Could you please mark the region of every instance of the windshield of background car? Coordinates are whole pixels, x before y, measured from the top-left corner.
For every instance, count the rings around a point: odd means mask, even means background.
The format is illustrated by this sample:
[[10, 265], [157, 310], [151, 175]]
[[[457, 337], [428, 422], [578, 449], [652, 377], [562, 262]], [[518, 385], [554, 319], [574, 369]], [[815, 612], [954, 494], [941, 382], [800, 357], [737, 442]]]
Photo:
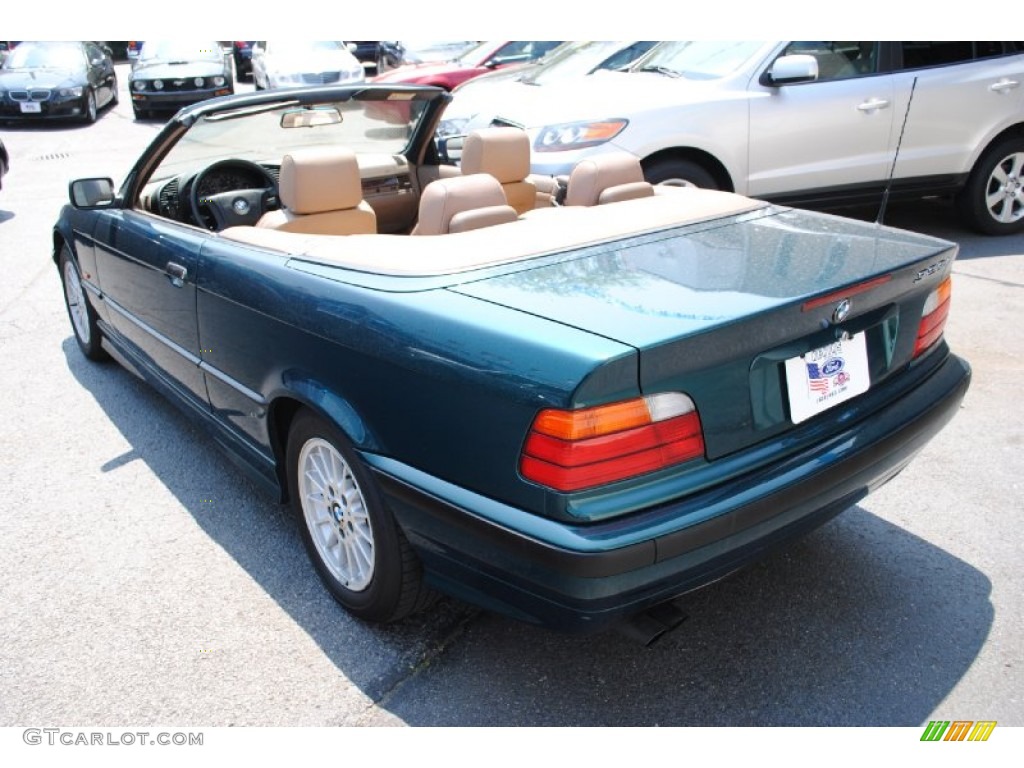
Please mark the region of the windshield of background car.
[[[568, 44], [560, 47], [542, 59], [537, 70], [525, 77], [524, 81], [531, 84], [545, 84], [563, 78], [568, 78], [585, 75], [590, 73], [619, 51], [628, 48], [630, 43], [622, 41], [585, 41]], [[628, 63], [632, 59], [627, 58], [624, 63]]]
[[733, 73], [765, 45], [763, 41], [703, 41], [667, 41], [656, 46], [634, 66], [634, 71], [657, 71], [668, 75], [693, 79], [717, 79]]
[[402, 40], [401, 45], [406, 57], [414, 61], [453, 60], [457, 58], [472, 47], [476, 47], [478, 41], [408, 41]]
[[305, 147], [329, 145], [348, 147], [362, 158], [374, 155], [391, 157], [405, 152], [433, 95], [412, 97], [407, 91], [390, 99], [363, 99], [356, 95], [349, 100], [300, 104], [296, 99], [284, 99], [279, 103], [241, 107], [204, 115], [198, 119], [171, 149], [150, 178], [150, 182], [160, 181], [182, 174], [193, 173], [216, 161], [232, 158], [239, 158], [274, 167], [280, 166], [284, 155]]
[[290, 55], [304, 54], [315, 51], [347, 51], [346, 43], [339, 41], [288, 41], [280, 42], [274, 41], [267, 44], [267, 51], [275, 54]]
[[459, 55], [458, 60], [462, 66], [471, 67], [479, 66], [485, 57], [500, 46], [502, 41], [484, 41], [470, 48]]
[[205, 60], [218, 61], [223, 60], [223, 54], [218, 42], [210, 41], [188, 42], [184, 41], [146, 41], [142, 47], [139, 58], [140, 62], [148, 62], [159, 61], [164, 62]]
[[76, 44], [48, 43], [39, 43], [23, 42], [11, 52], [4, 63], [4, 69], [24, 69], [44, 68], [67, 69], [84, 69], [84, 59], [80, 45]]

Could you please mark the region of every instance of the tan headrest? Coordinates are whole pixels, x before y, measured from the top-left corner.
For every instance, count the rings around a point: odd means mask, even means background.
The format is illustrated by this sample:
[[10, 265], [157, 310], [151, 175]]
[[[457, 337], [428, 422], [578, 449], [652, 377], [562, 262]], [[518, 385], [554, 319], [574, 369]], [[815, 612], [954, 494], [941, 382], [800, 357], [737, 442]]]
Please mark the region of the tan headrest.
[[639, 159], [635, 156], [624, 152], [598, 155], [579, 161], [573, 169], [569, 179], [565, 204], [569, 206], [591, 206], [599, 204], [602, 191], [612, 187], [645, 181]]
[[448, 228], [448, 234], [455, 234], [491, 226], [513, 222], [519, 218], [515, 209], [508, 205], [498, 205], [475, 209], [458, 213], [451, 217]]
[[448, 233], [451, 220], [458, 214], [471, 210], [494, 207], [508, 207], [501, 185], [489, 174], [475, 174], [473, 175], [439, 179], [426, 186], [422, 193], [419, 206], [419, 220], [413, 234], [420, 235], [435, 235]]
[[598, 204], [605, 204], [640, 198], [653, 196], [655, 192], [653, 185], [644, 181], [616, 185], [605, 188], [600, 194], [598, 200]]
[[465, 140], [461, 161], [462, 174], [467, 175], [487, 172], [503, 184], [524, 180], [530, 173], [530, 148], [529, 137], [523, 130], [509, 127], [497, 127], [476, 130], [470, 133]]
[[313, 147], [286, 154], [282, 161], [279, 184], [281, 202], [294, 214], [310, 214], [358, 207], [362, 199], [362, 189], [358, 164], [355, 153], [351, 149], [340, 147]]

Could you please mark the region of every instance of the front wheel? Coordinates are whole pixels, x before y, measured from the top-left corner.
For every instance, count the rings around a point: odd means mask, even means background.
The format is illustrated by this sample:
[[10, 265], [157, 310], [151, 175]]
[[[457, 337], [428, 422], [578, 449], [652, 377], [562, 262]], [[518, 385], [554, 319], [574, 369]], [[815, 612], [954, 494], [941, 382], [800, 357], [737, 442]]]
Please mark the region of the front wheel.
[[69, 248], [66, 244], [62, 247], [59, 263], [59, 267], [63, 285], [66, 306], [76, 341], [85, 357], [96, 362], [107, 359], [108, 355], [101, 345], [101, 333], [98, 327], [96, 314], [86, 297], [78, 267], [71, 254]]
[[694, 187], [718, 190], [720, 186], [712, 174], [701, 165], [694, 161], [678, 158], [664, 158], [643, 164], [645, 180], [652, 184], [665, 186]]
[[289, 432], [287, 451], [288, 488], [293, 511], [299, 523], [304, 545], [322, 581], [338, 602], [356, 618], [376, 622], [394, 622], [424, 608], [432, 602], [435, 594], [423, 585], [421, 565], [384, 503], [374, 480], [345, 436], [335, 427], [309, 411], [302, 411], [295, 418]]
[[97, 104], [95, 94], [92, 89], [87, 88], [83, 108], [83, 119], [88, 125], [96, 122], [98, 114]]
[[969, 225], [982, 233], [992, 235], [1006, 235], [1024, 231], [1024, 138], [1009, 138], [994, 146], [981, 157], [971, 174], [965, 187], [959, 194], [957, 200], [961, 213]]

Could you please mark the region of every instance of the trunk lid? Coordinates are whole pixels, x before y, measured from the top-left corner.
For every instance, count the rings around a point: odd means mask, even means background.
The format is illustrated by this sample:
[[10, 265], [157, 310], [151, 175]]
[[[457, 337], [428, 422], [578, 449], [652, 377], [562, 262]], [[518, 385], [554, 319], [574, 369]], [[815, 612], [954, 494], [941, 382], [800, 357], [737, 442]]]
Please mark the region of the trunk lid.
[[695, 402], [703, 424], [709, 460], [737, 451], [815, 417], [789, 392], [799, 386], [797, 371], [785, 362], [805, 356], [819, 366], [845, 366], [856, 383], [875, 391], [910, 362], [925, 299], [951, 269], [957, 246], [944, 240], [823, 214], [770, 207], [751, 213], [585, 248], [555, 262], [466, 283], [449, 289], [546, 318], [624, 343], [639, 350], [638, 385], [643, 394], [674, 391], [687, 393]]

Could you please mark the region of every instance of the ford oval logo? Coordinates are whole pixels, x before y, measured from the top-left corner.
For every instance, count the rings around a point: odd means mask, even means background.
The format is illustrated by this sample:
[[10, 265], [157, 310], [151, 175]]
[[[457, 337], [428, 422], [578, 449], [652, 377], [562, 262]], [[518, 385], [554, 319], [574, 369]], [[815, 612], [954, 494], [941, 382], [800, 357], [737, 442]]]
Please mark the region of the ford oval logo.
[[837, 324], [842, 323], [849, 316], [852, 306], [850, 300], [844, 299], [835, 308], [832, 315], [832, 323]]
[[839, 373], [844, 367], [844, 360], [841, 358], [831, 358], [822, 366], [821, 371], [825, 376], [833, 376]]

